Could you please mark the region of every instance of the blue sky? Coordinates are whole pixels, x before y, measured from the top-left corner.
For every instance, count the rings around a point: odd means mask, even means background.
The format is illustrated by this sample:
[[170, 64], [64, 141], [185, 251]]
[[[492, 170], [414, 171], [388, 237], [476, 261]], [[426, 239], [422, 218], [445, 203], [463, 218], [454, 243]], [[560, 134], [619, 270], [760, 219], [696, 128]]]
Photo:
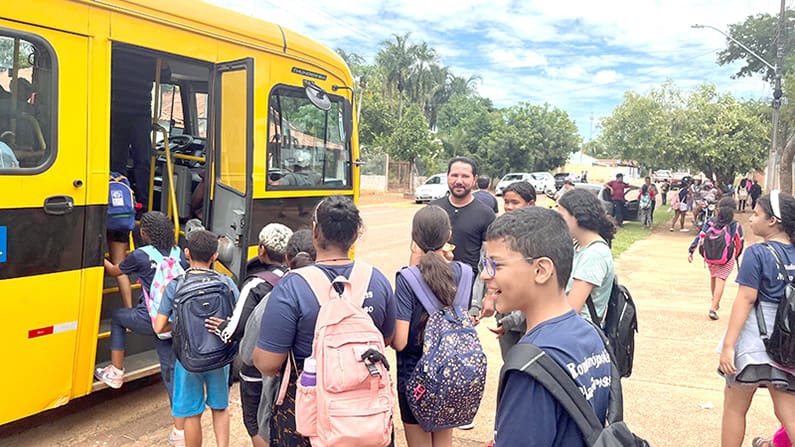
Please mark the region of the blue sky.
[[[322, 0], [209, 0], [213, 3], [293, 29], [330, 47], [357, 53], [371, 63], [384, 40], [393, 39], [392, 34], [411, 33], [412, 42], [425, 41], [437, 51], [443, 62], [458, 76], [480, 75], [478, 92], [502, 108], [524, 100], [534, 104], [548, 103], [567, 112], [577, 125], [585, 142], [597, 135], [599, 118], [610, 115], [628, 90], [644, 93], [669, 79], [685, 91], [703, 82], [715, 83], [719, 90], [742, 98], [770, 100], [772, 90], [760, 77], [731, 79], [739, 66], [717, 66], [715, 53], [726, 46], [724, 37], [714, 30], [689, 28], [696, 23], [711, 25], [727, 32], [729, 24], [743, 22], [747, 16], [761, 13], [778, 14], [780, 0], [543, 0], [391, 0], [387, 1], [361, 0], [340, 1]], [[792, 8], [794, 0], [787, 0], [787, 6]]]

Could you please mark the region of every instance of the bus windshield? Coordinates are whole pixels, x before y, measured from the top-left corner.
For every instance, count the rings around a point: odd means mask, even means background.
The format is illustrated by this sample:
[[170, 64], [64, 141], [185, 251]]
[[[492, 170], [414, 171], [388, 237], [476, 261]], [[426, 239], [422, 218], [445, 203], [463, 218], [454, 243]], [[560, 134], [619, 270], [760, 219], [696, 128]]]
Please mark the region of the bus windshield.
[[349, 103], [344, 97], [329, 95], [331, 105], [328, 111], [322, 110], [310, 102], [303, 89], [292, 87], [280, 86], [273, 90], [270, 97], [268, 147], [268, 189], [326, 189], [349, 188], [351, 184], [351, 165], [350, 122]]

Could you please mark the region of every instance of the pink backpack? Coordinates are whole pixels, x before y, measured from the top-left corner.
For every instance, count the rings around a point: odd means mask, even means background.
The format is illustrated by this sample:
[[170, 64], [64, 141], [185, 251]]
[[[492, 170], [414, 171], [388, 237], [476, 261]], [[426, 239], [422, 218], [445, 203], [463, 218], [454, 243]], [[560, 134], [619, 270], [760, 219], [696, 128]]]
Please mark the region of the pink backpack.
[[[317, 362], [316, 383], [315, 387], [304, 387], [298, 380], [295, 411], [297, 431], [310, 439], [313, 447], [350, 446], [361, 447], [385, 447], [391, 442], [395, 396], [392, 378], [383, 361], [372, 361], [372, 354], [383, 357], [385, 353], [384, 338], [362, 306], [369, 285], [373, 266], [355, 261], [350, 278], [339, 276], [332, 281], [319, 267], [310, 266], [292, 271], [289, 274], [299, 274], [305, 279], [313, 291], [320, 305], [315, 327], [312, 356]], [[291, 362], [288, 358], [284, 377], [289, 377]], [[279, 399], [280, 403], [286, 390], [284, 379]], [[335, 288], [339, 284], [345, 289], [340, 295]]]

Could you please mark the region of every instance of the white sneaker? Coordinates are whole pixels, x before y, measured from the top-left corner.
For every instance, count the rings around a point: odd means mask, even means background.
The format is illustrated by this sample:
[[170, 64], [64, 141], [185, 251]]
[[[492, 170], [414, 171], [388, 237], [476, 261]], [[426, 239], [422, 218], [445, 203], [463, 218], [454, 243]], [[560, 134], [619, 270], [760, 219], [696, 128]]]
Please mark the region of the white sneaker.
[[475, 427], [474, 420], [473, 422], [459, 426], [458, 428], [464, 430], [470, 430], [474, 428]]
[[100, 368], [96, 369], [94, 375], [98, 380], [103, 382], [112, 388], [117, 389], [121, 388], [123, 384], [124, 371], [117, 368], [110, 364], [104, 368]]
[[168, 437], [168, 441], [169, 445], [176, 447], [185, 447], [184, 431], [177, 431], [176, 427], [172, 427], [172, 430]]

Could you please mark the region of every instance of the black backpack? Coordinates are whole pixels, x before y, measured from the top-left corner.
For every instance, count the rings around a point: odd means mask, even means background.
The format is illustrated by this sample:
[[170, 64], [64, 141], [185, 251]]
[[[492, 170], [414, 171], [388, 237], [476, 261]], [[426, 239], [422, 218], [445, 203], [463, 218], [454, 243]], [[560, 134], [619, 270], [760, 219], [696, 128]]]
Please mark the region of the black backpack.
[[780, 277], [786, 282], [784, 295], [779, 302], [772, 332], [769, 336], [758, 298], [755, 307], [759, 331], [766, 347], [766, 351], [773, 361], [787, 368], [795, 368], [795, 337], [792, 336], [795, 329], [795, 284], [788, 274], [784, 263], [776, 249], [766, 243], [762, 243], [770, 251], [777, 263]]
[[[508, 358], [500, 373], [500, 383], [498, 391], [498, 403], [502, 395], [505, 375], [509, 370], [517, 370], [529, 375], [546, 389], [567, 412], [581, 431], [586, 445], [594, 447], [649, 447], [649, 443], [633, 434], [623, 420], [623, 399], [620, 378], [615, 364], [611, 355], [611, 375], [610, 394], [606, 422], [607, 426], [602, 426], [593, 408], [585, 398], [573, 378], [557, 362], [536, 346], [524, 343], [519, 343], [509, 350]], [[601, 331], [597, 331], [607, 347], [607, 341]]]
[[613, 355], [620, 377], [629, 377], [632, 372], [634, 357], [635, 335], [638, 331], [638, 327], [636, 307], [631, 295], [626, 287], [619, 284], [616, 275], [614, 279], [608, 303], [604, 323], [599, 319], [591, 296], [587, 298], [586, 302], [592, 321], [603, 331], [606, 338], [606, 344]]
[[211, 270], [189, 269], [178, 281], [173, 301], [173, 347], [177, 358], [186, 370], [192, 372], [203, 372], [217, 369], [232, 363], [237, 352], [237, 342], [224, 343], [218, 335], [209, 332], [205, 326], [205, 320], [211, 316], [226, 319], [232, 316], [235, 305], [234, 292], [220, 274]]

